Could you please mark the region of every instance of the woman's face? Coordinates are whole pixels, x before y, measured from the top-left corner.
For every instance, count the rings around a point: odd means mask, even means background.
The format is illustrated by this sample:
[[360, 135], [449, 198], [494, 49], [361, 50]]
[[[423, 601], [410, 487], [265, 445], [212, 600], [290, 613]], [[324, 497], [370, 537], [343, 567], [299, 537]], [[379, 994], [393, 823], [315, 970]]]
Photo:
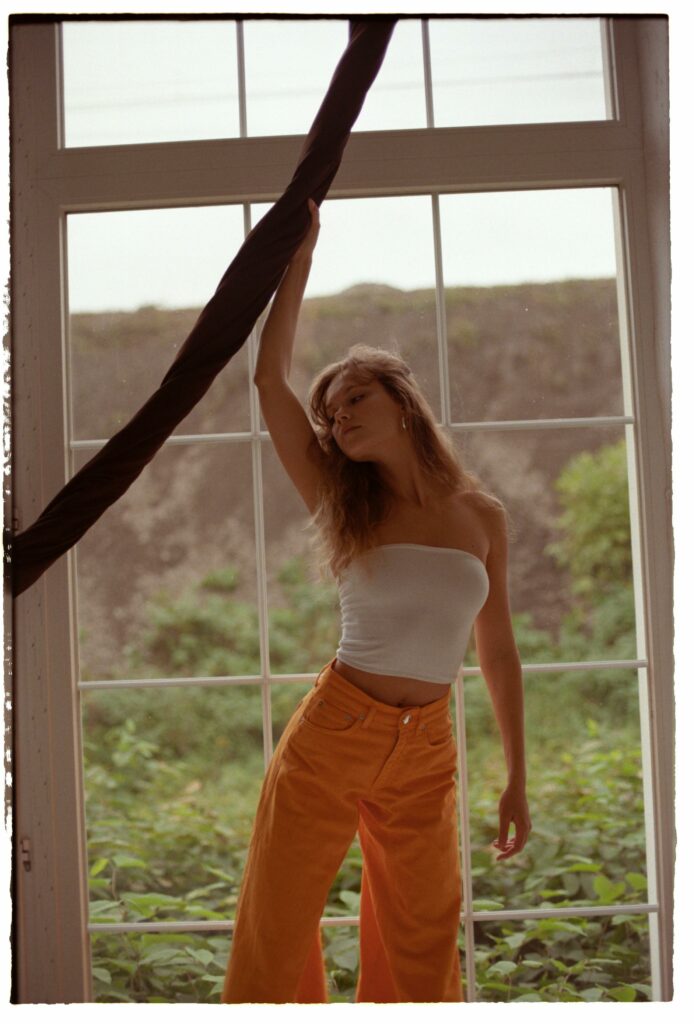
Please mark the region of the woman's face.
[[402, 427], [402, 409], [376, 377], [365, 383], [361, 382], [347, 371], [337, 375], [330, 384], [325, 396], [325, 407], [335, 441], [347, 457], [356, 461], [379, 461], [396, 444], [400, 445], [407, 436]]

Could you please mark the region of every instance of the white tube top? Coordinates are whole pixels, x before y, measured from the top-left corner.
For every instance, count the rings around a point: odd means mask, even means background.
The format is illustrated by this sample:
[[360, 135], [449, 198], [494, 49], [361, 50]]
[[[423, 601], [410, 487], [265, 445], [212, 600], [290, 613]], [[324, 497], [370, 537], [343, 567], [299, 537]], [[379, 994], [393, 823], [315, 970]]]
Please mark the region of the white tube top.
[[488, 596], [489, 580], [484, 563], [476, 556], [464, 550], [411, 543], [399, 543], [376, 546], [351, 561], [338, 585], [343, 633], [336, 654], [346, 664], [377, 674], [408, 677], [444, 684], [454, 683], [466, 651], [473, 622]]

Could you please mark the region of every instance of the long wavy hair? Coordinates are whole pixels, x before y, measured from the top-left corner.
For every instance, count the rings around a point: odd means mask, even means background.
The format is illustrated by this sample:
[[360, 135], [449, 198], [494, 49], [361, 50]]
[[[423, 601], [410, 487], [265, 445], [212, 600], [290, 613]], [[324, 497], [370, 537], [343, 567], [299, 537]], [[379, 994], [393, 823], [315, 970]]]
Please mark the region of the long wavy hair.
[[349, 349], [346, 359], [328, 365], [314, 377], [309, 390], [309, 413], [315, 427], [319, 444], [319, 464], [322, 471], [317, 506], [311, 520], [321, 579], [326, 579], [328, 569], [338, 579], [353, 558], [374, 546], [376, 527], [385, 520], [393, 505], [395, 496], [382, 477], [376, 462], [350, 460], [334, 440], [326, 409], [325, 395], [330, 384], [339, 373], [349, 372], [359, 384], [377, 379], [394, 400], [402, 407], [407, 429], [423, 472], [430, 483], [450, 492], [464, 491], [474, 495], [478, 506], [503, 514], [506, 508], [496, 496], [484, 490], [478, 477], [462, 466], [451, 438], [436, 422], [434, 415], [411, 369], [398, 354], [357, 343]]

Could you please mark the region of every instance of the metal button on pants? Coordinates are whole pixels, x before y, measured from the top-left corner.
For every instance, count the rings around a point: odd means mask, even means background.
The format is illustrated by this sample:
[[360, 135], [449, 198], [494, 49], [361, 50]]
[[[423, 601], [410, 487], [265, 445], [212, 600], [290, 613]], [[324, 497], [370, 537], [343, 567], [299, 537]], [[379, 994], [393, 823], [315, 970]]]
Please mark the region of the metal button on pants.
[[313, 688], [300, 702], [280, 738], [264, 778], [239, 895], [234, 931], [222, 998], [222, 1002], [324, 1002], [328, 1000], [319, 923], [335, 876], [357, 832], [363, 856], [360, 914], [360, 968], [355, 1000], [366, 1002], [418, 1002], [461, 1001], [463, 997], [458, 937], [462, 895], [455, 790], [457, 754], [449, 710], [449, 694], [425, 706], [403, 709], [376, 701], [335, 672], [330, 662], [319, 674]]

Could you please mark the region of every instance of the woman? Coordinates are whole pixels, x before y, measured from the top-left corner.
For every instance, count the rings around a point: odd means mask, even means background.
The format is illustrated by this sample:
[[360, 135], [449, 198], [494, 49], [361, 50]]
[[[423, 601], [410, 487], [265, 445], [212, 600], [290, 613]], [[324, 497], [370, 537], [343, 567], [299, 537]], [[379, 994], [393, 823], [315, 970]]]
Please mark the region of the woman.
[[311, 691], [303, 697], [281, 736], [264, 779], [237, 908], [236, 922], [222, 1000], [226, 1002], [327, 1002], [319, 923], [335, 875], [358, 830], [363, 857], [357, 1002], [459, 1001], [463, 999], [458, 940], [462, 896], [455, 791], [457, 752], [449, 709], [450, 694], [474, 619], [477, 651], [502, 734], [509, 781], [499, 803], [499, 860], [520, 852], [531, 828], [525, 792], [522, 679], [507, 595], [507, 530], [503, 505], [479, 489], [476, 478], [460, 468], [453, 447], [438, 426], [408, 367], [396, 355], [359, 345], [318, 375], [311, 388], [310, 407], [317, 434], [288, 383], [296, 325], [319, 228], [318, 207], [310, 200], [311, 224], [278, 289], [262, 333], [255, 378], [263, 414], [280, 459], [310, 511], [341, 596], [342, 635], [336, 658], [320, 672]]

